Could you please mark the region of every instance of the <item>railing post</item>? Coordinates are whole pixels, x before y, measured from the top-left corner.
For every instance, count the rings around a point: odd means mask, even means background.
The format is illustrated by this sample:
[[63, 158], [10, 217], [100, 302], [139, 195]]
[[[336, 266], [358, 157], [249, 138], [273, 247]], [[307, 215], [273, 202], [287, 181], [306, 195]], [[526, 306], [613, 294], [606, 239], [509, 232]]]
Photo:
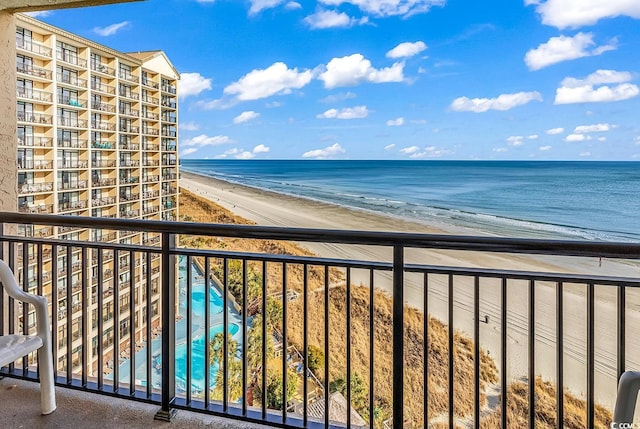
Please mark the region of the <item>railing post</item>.
[[403, 428], [404, 415], [403, 417], [404, 405], [403, 387], [404, 377], [404, 287], [404, 247], [399, 244], [395, 244], [393, 250], [393, 386], [393, 429], [399, 429]]
[[[170, 408], [175, 398], [175, 286], [176, 274], [175, 270], [176, 262], [176, 257], [169, 252], [176, 247], [176, 235], [168, 232], [162, 232], [162, 283], [161, 287], [162, 293], [162, 314], [161, 318], [162, 328], [162, 390], [161, 409], [155, 414], [154, 419], [165, 421], [171, 421], [177, 410]], [[147, 275], [151, 275], [151, 267], [147, 267]]]

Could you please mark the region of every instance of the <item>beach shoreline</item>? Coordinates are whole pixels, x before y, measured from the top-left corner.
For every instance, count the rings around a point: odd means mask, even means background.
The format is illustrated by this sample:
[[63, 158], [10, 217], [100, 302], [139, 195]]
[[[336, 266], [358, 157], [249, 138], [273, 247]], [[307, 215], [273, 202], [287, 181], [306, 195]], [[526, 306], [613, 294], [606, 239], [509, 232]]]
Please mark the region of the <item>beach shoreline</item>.
[[[337, 230], [357, 230], [436, 234], [481, 235], [478, 231], [441, 225], [433, 227], [425, 224], [284, 194], [224, 181], [220, 179], [182, 171], [180, 186], [225, 208], [237, 215], [263, 226], [310, 228]], [[474, 252], [407, 249], [405, 253], [406, 262], [443, 266], [456, 266], [517, 271], [592, 274], [623, 277], [640, 277], [638, 267], [609, 259], [601, 267], [598, 258], [563, 258], [535, 255], [493, 254]], [[527, 375], [527, 298], [523, 299], [523, 292], [511, 286], [508, 293], [509, 349], [509, 378], [518, 378]], [[392, 260], [392, 248], [376, 246], [340, 245], [329, 243], [300, 243], [307, 249], [321, 257], [355, 260], [388, 262]], [[616, 375], [608, 363], [609, 350], [615, 350], [615, 336], [608, 335], [596, 343], [596, 379], [599, 387], [595, 399], [607, 407], [612, 407], [617, 387]], [[481, 324], [481, 345], [497, 359], [501, 354], [499, 325], [500, 313], [494, 306], [500, 302], [499, 288], [488, 285], [482, 289], [481, 307], [492, 323]], [[555, 335], [555, 285], [540, 285], [536, 292], [536, 337], [542, 338]], [[570, 345], [565, 344], [565, 385], [577, 394], [586, 391], [583, 381], [571, 384], [568, 380], [584, 380], [584, 351], [586, 347], [584, 335], [576, 335]], [[585, 293], [580, 287], [573, 291], [567, 286], [565, 296], [564, 331], [571, 334], [584, 332]], [[473, 296], [470, 289], [460, 285], [455, 296], [454, 328], [473, 335]], [[536, 345], [536, 372], [551, 381], [555, 380], [556, 349], [554, 340]], [[447, 320], [447, 296], [446, 279], [436, 279], [430, 283], [428, 313], [441, 320]], [[611, 288], [598, 293], [596, 306], [599, 310], [598, 324], [616, 329], [615, 303], [615, 289]], [[423, 311], [424, 283], [414, 276], [406, 275], [405, 280], [405, 303]], [[376, 275], [376, 286], [392, 296], [390, 272]], [[628, 314], [628, 320], [638, 319], [626, 329], [629, 336], [633, 326], [640, 326], [640, 317], [635, 311]], [[351, 283], [368, 285], [368, 276], [365, 272], [360, 279], [355, 272]], [[630, 350], [634, 345], [628, 344], [627, 356], [638, 356]]]

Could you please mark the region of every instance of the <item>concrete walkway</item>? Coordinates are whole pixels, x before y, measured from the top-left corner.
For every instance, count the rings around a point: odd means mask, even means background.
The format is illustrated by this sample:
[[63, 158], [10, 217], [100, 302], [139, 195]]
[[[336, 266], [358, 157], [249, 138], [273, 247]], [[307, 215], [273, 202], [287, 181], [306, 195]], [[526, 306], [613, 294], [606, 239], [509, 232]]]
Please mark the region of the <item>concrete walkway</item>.
[[57, 411], [47, 416], [41, 416], [40, 411], [39, 384], [10, 378], [5, 378], [0, 381], [0, 427], [7, 429], [23, 428], [28, 429], [50, 428], [69, 429], [73, 428], [92, 429], [116, 429], [127, 428], [154, 429], [158, 428], [169, 429], [199, 429], [204, 428], [239, 429], [257, 429], [267, 427], [186, 411], [179, 411], [171, 423], [156, 421], [153, 417], [159, 406], [56, 387]]

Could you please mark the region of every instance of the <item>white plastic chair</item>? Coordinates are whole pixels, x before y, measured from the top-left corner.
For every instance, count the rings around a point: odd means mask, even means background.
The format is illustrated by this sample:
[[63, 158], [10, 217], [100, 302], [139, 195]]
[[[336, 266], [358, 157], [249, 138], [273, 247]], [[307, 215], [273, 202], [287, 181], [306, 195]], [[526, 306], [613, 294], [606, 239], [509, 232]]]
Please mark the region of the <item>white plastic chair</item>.
[[36, 312], [37, 335], [33, 336], [21, 335], [0, 335], [0, 367], [6, 366], [20, 358], [38, 350], [38, 362], [41, 390], [41, 410], [44, 415], [52, 413], [56, 408], [51, 341], [48, 312], [48, 304], [46, 298], [25, 292], [19, 288], [14, 275], [12, 271], [4, 261], [0, 260], [0, 281], [8, 295], [17, 300], [34, 305]]

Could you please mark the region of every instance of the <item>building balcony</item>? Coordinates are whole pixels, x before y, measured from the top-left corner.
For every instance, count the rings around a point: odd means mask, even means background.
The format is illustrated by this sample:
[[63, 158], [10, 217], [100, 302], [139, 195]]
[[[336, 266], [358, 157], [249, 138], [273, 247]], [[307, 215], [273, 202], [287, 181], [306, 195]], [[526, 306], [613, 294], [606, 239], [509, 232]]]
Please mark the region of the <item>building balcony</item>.
[[139, 111], [135, 109], [125, 108], [121, 108], [120, 107], [119, 112], [121, 115], [135, 117], [139, 117]]
[[91, 108], [94, 110], [98, 110], [102, 112], [113, 113], [115, 113], [115, 106], [107, 103], [101, 102], [95, 102], [91, 104]]
[[137, 218], [139, 215], [139, 211], [137, 210], [120, 210], [119, 214], [121, 218]]
[[128, 72], [123, 71], [121, 70], [118, 75], [118, 77], [122, 80], [123, 80], [134, 83], [138, 83], [139, 81], [139, 77]]
[[85, 169], [89, 166], [87, 161], [62, 160], [59, 160], [57, 164], [57, 168], [62, 169]]
[[57, 139], [57, 143], [58, 147], [65, 148], [86, 149], [87, 147], [87, 140], [81, 139], [70, 139], [72, 140], [64, 139]]
[[148, 127], [143, 127], [142, 129], [142, 133], [145, 134], [154, 136], [158, 136], [159, 135], [159, 131], [156, 129]]
[[53, 204], [47, 204], [41, 203], [37, 204], [33, 203], [26, 203], [26, 204], [19, 206], [19, 213], [42, 214], [49, 214], [53, 213]]
[[127, 99], [137, 100], [139, 99], [139, 95], [137, 92], [120, 89], [119, 94], [120, 97], [129, 98]]
[[169, 195], [173, 195], [177, 193], [177, 188], [173, 187], [168, 187], [170, 188], [163, 188], [162, 191], [162, 195], [164, 196]]
[[161, 87], [162, 92], [165, 92], [171, 94], [176, 94], [176, 87], [173, 85], [168, 84], [165, 84], [161, 85]]
[[61, 73], [57, 73], [57, 83], [60, 84], [60, 83], [78, 87], [83, 88], [87, 88], [87, 80], [85, 79], [79, 78], [69, 74]]
[[93, 180], [92, 182], [92, 186], [95, 187], [111, 187], [116, 185], [116, 179], [114, 178], [100, 178], [102, 179]]
[[86, 100], [83, 100], [76, 97], [63, 96], [59, 95], [58, 98], [58, 102], [59, 104], [63, 104], [74, 107], [82, 108], [86, 108], [87, 104]]
[[145, 86], [155, 89], [159, 89], [159, 85], [158, 83], [153, 81], [150, 79], [143, 77], [142, 80], [142, 84]]
[[158, 160], [154, 160], [148, 159], [143, 161], [143, 166], [148, 167], [156, 167], [160, 165], [160, 163]]
[[160, 176], [158, 175], [143, 175], [143, 182], [148, 183], [155, 183], [159, 181], [160, 180]]
[[72, 190], [83, 189], [87, 188], [87, 181], [85, 180], [76, 180], [78, 181], [74, 181], [66, 182], [60, 181], [59, 180], [57, 189], [60, 191]]
[[24, 122], [41, 125], [51, 126], [53, 117], [51, 115], [36, 113], [28, 113], [19, 111], [17, 114], [17, 122]]
[[[0, 240], [16, 256], [27, 242], [37, 254], [58, 254], [65, 249], [80, 250], [74, 260], [87, 278], [79, 283], [69, 275], [51, 300], [52, 329], [55, 348], [59, 410], [47, 417], [39, 416], [37, 378], [36, 360], [18, 361], [1, 371], [13, 389], [0, 389], [4, 425], [32, 426], [89, 427], [96, 420], [103, 427], [154, 427], [149, 415], [172, 420], [175, 429], [183, 413], [195, 412], [208, 419], [211, 414], [270, 427], [305, 428], [381, 427], [394, 428], [453, 426], [464, 419], [469, 427], [480, 427], [490, 413], [489, 427], [513, 427], [513, 420], [500, 409], [521, 412], [524, 426], [535, 427], [543, 418], [559, 427], [570, 418], [582, 427], [607, 427], [607, 410], [595, 404], [610, 391], [615, 399], [618, 377], [627, 369], [638, 369], [640, 345], [631, 334], [637, 328], [636, 288], [640, 287], [640, 278], [603, 275], [598, 270], [598, 257], [621, 266], [637, 265], [640, 244], [521, 239], [382, 232], [320, 230], [238, 225], [222, 225], [0, 213], [0, 223], [89, 228], [93, 231], [131, 231], [147, 235], [140, 244], [80, 240], [65, 242], [3, 235]], [[178, 247], [181, 236], [216, 237], [326, 244], [336, 252], [333, 257], [293, 256], [284, 254]], [[481, 260], [492, 255], [499, 265], [508, 254], [523, 262], [521, 269], [485, 268], [480, 261], [467, 266], [462, 254]], [[122, 258], [106, 257], [108, 252], [154, 263], [115, 281]], [[355, 260], [345, 256], [341, 249], [353, 245], [385, 249], [370, 260]], [[570, 257], [578, 273], [557, 272], [553, 261]], [[433, 252], [450, 255], [456, 266], [431, 265]], [[546, 271], [531, 271], [524, 255], [548, 262]], [[283, 393], [261, 402], [259, 391], [268, 392], [274, 379]], [[25, 286], [42, 287], [39, 272], [29, 273]], [[541, 370], [554, 372], [558, 377], [544, 385], [538, 381]], [[126, 421], [128, 406], [134, 407], [142, 423]], [[135, 288], [145, 291], [137, 303], [125, 297]], [[119, 407], [111, 414], [100, 409], [102, 399]], [[93, 286], [84, 303], [78, 293], [84, 284]], [[93, 262], [104, 264], [96, 281], [90, 268]], [[8, 334], [23, 330], [19, 324], [4, 324]], [[79, 357], [69, 352], [71, 345], [88, 350]], [[10, 314], [20, 314], [15, 304], [5, 302]], [[344, 396], [332, 393], [340, 383], [345, 384]], [[202, 324], [202, 311], [209, 311], [210, 324]], [[72, 386], [79, 396], [65, 403]], [[140, 318], [133, 328], [129, 316], [136, 312]], [[273, 322], [262, 316], [274, 307]], [[374, 426], [367, 416], [383, 416]], [[82, 330], [65, 329], [74, 321]], [[23, 411], [33, 406], [33, 417]], [[419, 411], [428, 403], [430, 413]], [[93, 323], [95, 308], [101, 309]]]
[[40, 101], [44, 103], [51, 103], [53, 98], [51, 93], [47, 91], [36, 90], [32, 89], [18, 88], [16, 94], [18, 98], [26, 99], [34, 101]]
[[158, 213], [160, 210], [159, 206], [148, 206], [150, 207], [143, 208], [142, 213], [143, 211], [143, 215], [148, 215]]
[[122, 176], [124, 177], [120, 177], [120, 184], [130, 184], [139, 183], [139, 177], [131, 176]]
[[68, 64], [74, 65], [80, 68], [87, 68], [87, 62], [85, 59], [78, 57], [77, 53], [65, 50], [61, 50], [57, 49], [56, 52], [56, 59], [64, 62]]
[[51, 192], [53, 189], [53, 183], [32, 183], [26, 184], [19, 184], [18, 188], [19, 194], [34, 194], [38, 193]]
[[142, 194], [142, 198], [144, 199], [148, 199], [155, 198], [159, 197], [160, 193], [157, 191], [144, 191]]
[[162, 115], [162, 120], [163, 122], [174, 123], [174, 125], [177, 121], [177, 117], [173, 115]]
[[18, 159], [18, 169], [27, 170], [53, 170], [53, 161], [45, 160]]
[[53, 143], [53, 139], [48, 137], [41, 136], [27, 135], [22, 138], [18, 138], [17, 142], [18, 146], [37, 147], [52, 147]]
[[133, 134], [138, 134], [139, 132], [139, 127], [131, 125], [123, 124], [121, 124], [119, 128], [120, 131], [123, 132]]
[[102, 131], [115, 132], [116, 128], [116, 124], [102, 121], [93, 121], [92, 119], [91, 126], [92, 128], [98, 130]]
[[165, 137], [171, 137], [175, 138], [177, 135], [177, 131], [173, 130], [162, 129], [162, 136]]
[[31, 53], [37, 54], [40, 56], [50, 58], [52, 57], [52, 49], [49, 47], [37, 42], [30, 40], [26, 40], [22, 38], [16, 38], [16, 49], [21, 50], [27, 51]]
[[153, 151], [157, 152], [159, 150], [160, 146], [159, 144], [155, 143], [147, 142], [143, 142], [142, 146], [143, 150], [148, 151]]
[[177, 180], [177, 174], [170, 173], [168, 174], [163, 174], [162, 176], [162, 180], [165, 181], [173, 181]]
[[104, 198], [94, 199], [92, 201], [92, 206], [95, 207], [99, 207], [108, 205], [112, 205], [116, 203], [116, 201], [114, 197], [102, 197]]
[[66, 127], [79, 128], [86, 128], [87, 126], [87, 121], [85, 120], [79, 119], [75, 117], [70, 117], [58, 116], [57, 118], [57, 122], [58, 126]]
[[91, 88], [92, 90], [100, 92], [111, 95], [115, 95], [116, 94], [116, 90], [114, 86], [106, 84], [96, 82], [92, 81], [91, 84]]
[[155, 114], [155, 113], [147, 111], [143, 111], [142, 113], [142, 117], [146, 119], [154, 120], [158, 120], [159, 116], [160, 115]]
[[104, 74], [111, 76], [115, 76], [115, 69], [106, 65], [106, 64], [95, 61], [90, 61], [90, 66], [91, 70]]
[[159, 100], [157, 97], [153, 97], [148, 95], [144, 95], [144, 93], [141, 97], [141, 101], [144, 103], [156, 105], [158, 104]]
[[50, 81], [52, 78], [52, 71], [41, 67], [29, 65], [21, 63], [17, 63], [17, 72], [23, 74], [38, 78], [38, 79]]
[[120, 201], [131, 201], [138, 200], [139, 198], [139, 194], [137, 193], [132, 193], [128, 194], [120, 194]]
[[58, 204], [58, 211], [60, 212], [64, 212], [78, 210], [86, 209], [87, 205], [87, 201], [81, 200], [77, 201], [59, 201]]
[[91, 163], [93, 168], [114, 168], [118, 165], [116, 160], [109, 160], [93, 159]]
[[121, 167], [128, 168], [138, 167], [140, 164], [140, 162], [136, 160], [120, 160], [119, 166]]
[[111, 141], [92, 141], [91, 146], [92, 148], [97, 149], [114, 150], [115, 148], [115, 142]]

